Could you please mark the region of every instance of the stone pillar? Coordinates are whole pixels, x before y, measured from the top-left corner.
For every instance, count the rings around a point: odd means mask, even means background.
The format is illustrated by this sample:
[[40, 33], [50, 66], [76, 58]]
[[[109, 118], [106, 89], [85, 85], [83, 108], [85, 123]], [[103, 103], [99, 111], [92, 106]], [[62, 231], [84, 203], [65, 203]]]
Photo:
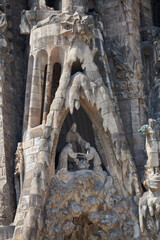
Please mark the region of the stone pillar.
[[51, 97], [52, 81], [53, 67], [51, 57], [51, 55], [48, 60], [47, 69], [46, 83], [45, 94], [43, 113], [43, 123], [45, 123], [47, 118], [47, 115], [49, 111], [49, 109], [51, 102]]
[[5, 83], [7, 85], [6, 80], [7, 82], [7, 66], [9, 66], [10, 59], [8, 53], [9, 47], [8, 40], [6, 36], [7, 29], [8, 23], [7, 24], [6, 12], [8, 15], [6, 8], [6, 3], [5, 1], [1, 4], [0, 17], [0, 71], [0, 225], [8, 225], [13, 222], [14, 212], [14, 203], [14, 191], [13, 180], [12, 169], [13, 165], [12, 160], [8, 158], [7, 154], [10, 150], [11, 144], [10, 146], [10, 142], [8, 145], [8, 136], [6, 136], [6, 128], [8, 132], [8, 125], [9, 121], [5, 118], [6, 109], [7, 107], [4, 102], [4, 97], [5, 93], [4, 88]]
[[31, 89], [30, 100], [29, 115], [28, 126], [30, 127], [34, 127], [40, 124], [41, 105], [41, 98], [39, 82], [40, 82], [40, 70], [38, 64], [38, 57], [36, 54], [35, 59], [33, 66], [32, 81]]
[[23, 124], [23, 131], [25, 131], [26, 130], [28, 126], [29, 114], [29, 108], [30, 100], [30, 96], [32, 81], [33, 67], [34, 61], [33, 56], [30, 56], [28, 63], [28, 67], [27, 80], [26, 86], [25, 101], [24, 115]]

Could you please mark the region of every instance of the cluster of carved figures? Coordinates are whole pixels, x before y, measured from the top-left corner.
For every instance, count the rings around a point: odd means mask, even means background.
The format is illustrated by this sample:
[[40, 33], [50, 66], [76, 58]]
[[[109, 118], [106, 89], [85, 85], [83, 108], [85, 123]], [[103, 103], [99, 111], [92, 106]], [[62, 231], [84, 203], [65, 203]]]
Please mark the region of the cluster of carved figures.
[[[89, 169], [90, 167], [90, 162], [92, 159], [93, 163], [93, 170], [98, 173], [101, 174], [102, 170], [100, 157], [95, 148], [91, 147], [90, 144], [83, 139], [82, 138], [77, 131], [77, 127], [76, 123], [73, 123], [73, 124], [69, 132], [68, 132], [66, 140], [67, 144], [64, 148], [60, 154], [58, 168], [58, 170], [68, 171], [68, 169], [72, 170], [77, 169]], [[71, 166], [68, 166], [68, 162], [69, 164]], [[77, 151], [80, 150], [80, 152]]]

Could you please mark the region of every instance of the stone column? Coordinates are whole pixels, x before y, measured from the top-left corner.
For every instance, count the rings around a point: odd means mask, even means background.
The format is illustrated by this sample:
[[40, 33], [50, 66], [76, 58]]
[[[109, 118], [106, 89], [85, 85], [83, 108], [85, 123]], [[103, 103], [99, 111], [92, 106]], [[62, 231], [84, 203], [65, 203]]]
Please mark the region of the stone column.
[[31, 89], [30, 100], [29, 115], [28, 126], [30, 127], [34, 127], [40, 124], [41, 105], [41, 99], [40, 86], [40, 74], [41, 74], [38, 64], [38, 57], [36, 54], [35, 59], [33, 66], [32, 81]]
[[48, 60], [47, 69], [46, 83], [45, 92], [44, 106], [43, 111], [43, 123], [45, 123], [47, 118], [47, 115], [49, 111], [49, 109], [51, 102], [51, 95], [52, 81], [53, 67], [51, 57], [51, 55]]
[[6, 128], [8, 131], [8, 126], [7, 124], [9, 123], [5, 117], [5, 112], [7, 107], [4, 103], [4, 93], [5, 95], [4, 87], [5, 83], [7, 80], [7, 66], [11, 66], [9, 64], [11, 53], [9, 58], [8, 52], [9, 48], [9, 46], [8, 41], [6, 36], [7, 30], [7, 24], [8, 26], [6, 15], [7, 10], [6, 9], [6, 3], [5, 1], [1, 4], [0, 17], [0, 225], [8, 225], [13, 222], [14, 212], [14, 190], [13, 185], [12, 168], [12, 164], [11, 160], [7, 158], [7, 154], [10, 150], [10, 146], [8, 143], [7, 145], [8, 141], [6, 134], [5, 136], [6, 130], [5, 132]]
[[34, 61], [33, 56], [30, 56], [28, 64], [28, 68], [27, 81], [26, 86], [25, 101], [24, 115], [23, 124], [23, 131], [25, 131], [26, 130], [28, 126], [29, 114], [29, 108], [30, 100], [30, 96], [32, 81], [33, 67]]

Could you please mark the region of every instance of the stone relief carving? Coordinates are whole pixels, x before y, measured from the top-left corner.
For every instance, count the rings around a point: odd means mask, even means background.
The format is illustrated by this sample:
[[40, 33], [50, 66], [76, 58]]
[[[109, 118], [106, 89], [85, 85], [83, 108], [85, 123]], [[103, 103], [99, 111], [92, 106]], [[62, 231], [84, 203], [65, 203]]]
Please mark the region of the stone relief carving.
[[124, 98], [130, 98], [141, 97], [143, 94], [143, 85], [142, 81], [138, 81], [142, 79], [142, 74], [143, 74], [141, 65], [138, 62], [127, 42], [127, 39], [121, 36], [118, 36], [114, 41], [112, 44], [112, 49], [111, 49], [113, 56], [115, 64], [116, 70], [117, 68], [117, 76], [118, 80], [116, 81], [115, 82], [115, 88], [120, 89], [121, 89], [121, 91], [116, 93], [116, 94], [119, 99]]
[[143, 184], [147, 191], [143, 195], [140, 199], [139, 204], [139, 215], [141, 231], [143, 232], [146, 228], [148, 232], [153, 238], [158, 240], [160, 236], [159, 234], [160, 224], [159, 220], [160, 208], [160, 173], [159, 158], [159, 154], [158, 141], [155, 129], [156, 122], [157, 121], [153, 119], [149, 119], [147, 125], [142, 126], [140, 130], [138, 131], [144, 134], [146, 138], [146, 150], [148, 158], [147, 161], [145, 168], [145, 175]]
[[123, 79], [127, 77], [128, 78], [133, 77], [134, 73], [134, 65], [136, 61], [136, 59], [131, 51], [131, 50], [127, 43], [127, 39], [121, 36], [118, 36], [115, 40], [112, 45], [112, 53], [114, 57], [115, 63], [115, 65], [118, 71], [118, 77]]

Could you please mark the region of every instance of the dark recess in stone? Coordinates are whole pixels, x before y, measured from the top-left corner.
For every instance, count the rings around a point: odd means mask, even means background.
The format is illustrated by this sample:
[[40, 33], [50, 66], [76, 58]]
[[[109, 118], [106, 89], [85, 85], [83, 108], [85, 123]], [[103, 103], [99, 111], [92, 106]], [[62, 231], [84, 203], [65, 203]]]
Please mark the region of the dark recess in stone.
[[60, 0], [46, 0], [46, 5], [49, 7], [54, 8], [54, 10], [61, 10], [62, 6], [62, 1]]

